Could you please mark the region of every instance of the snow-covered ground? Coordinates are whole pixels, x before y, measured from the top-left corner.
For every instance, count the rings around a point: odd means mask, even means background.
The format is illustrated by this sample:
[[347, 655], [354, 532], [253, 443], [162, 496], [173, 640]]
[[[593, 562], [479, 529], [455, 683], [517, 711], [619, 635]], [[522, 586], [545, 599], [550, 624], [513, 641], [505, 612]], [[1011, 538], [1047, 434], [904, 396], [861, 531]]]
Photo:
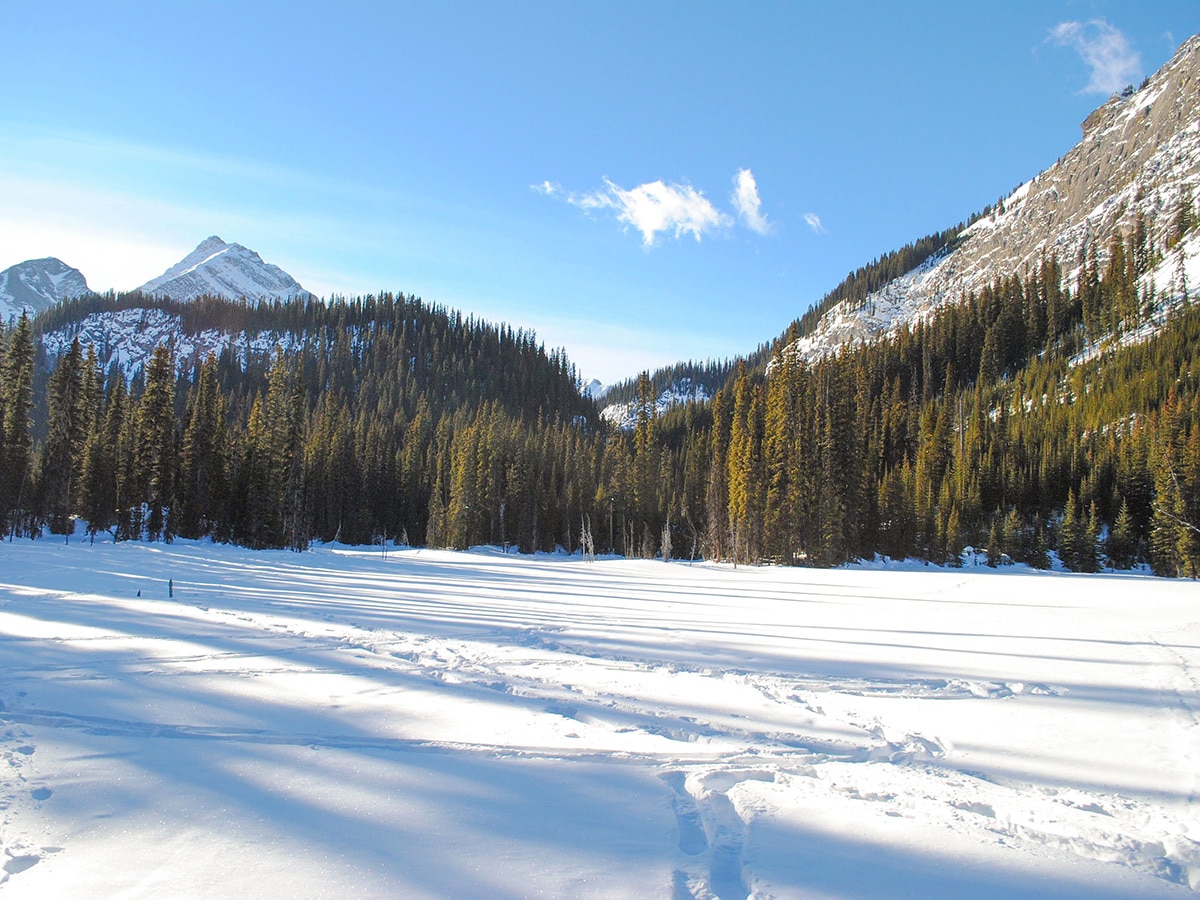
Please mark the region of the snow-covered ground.
[[1052, 897], [1190, 896], [1200, 885], [1200, 590], [1192, 581], [988, 570], [794, 570], [421, 551], [254, 552], [208, 544], [63, 544], [44, 540], [0, 544], [0, 840], [7, 897], [245, 897]]

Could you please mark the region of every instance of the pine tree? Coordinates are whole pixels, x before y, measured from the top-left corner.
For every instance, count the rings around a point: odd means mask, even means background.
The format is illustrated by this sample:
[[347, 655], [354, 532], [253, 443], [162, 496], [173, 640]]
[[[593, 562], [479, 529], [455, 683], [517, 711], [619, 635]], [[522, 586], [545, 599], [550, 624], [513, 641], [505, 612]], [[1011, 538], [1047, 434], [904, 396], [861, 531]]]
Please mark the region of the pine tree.
[[112, 441], [108, 440], [107, 418], [89, 432], [84, 446], [82, 471], [80, 477], [80, 513], [87, 524], [87, 531], [93, 543], [96, 534], [111, 527], [116, 522], [116, 454], [118, 430]]
[[34, 369], [34, 351], [31, 325], [27, 314], [23, 312], [11, 334], [5, 358], [2, 385], [4, 434], [2, 450], [3, 470], [3, 508], [0, 512], [6, 517], [10, 536], [23, 528], [31, 499], [32, 445], [30, 413], [33, 405], [32, 389]]
[[48, 518], [52, 534], [70, 535], [72, 528], [72, 516], [83, 458], [83, 446], [87, 433], [84, 420], [83, 375], [83, 359], [79, 342], [75, 339], [61, 358], [49, 382], [47, 394], [49, 411], [47, 437], [42, 449], [39, 471], [40, 513]]
[[216, 356], [210, 354], [200, 369], [189, 400], [180, 452], [178, 496], [179, 500], [178, 533], [185, 537], [195, 538], [212, 534], [227, 517], [225, 503], [229, 488], [228, 434], [225, 419], [225, 403], [219, 391]]
[[951, 566], [960, 567], [962, 563], [961, 555], [963, 550], [962, 529], [959, 512], [957, 505], [952, 505], [945, 529], [946, 537], [945, 556]]
[[636, 517], [644, 528], [650, 528], [656, 519], [660, 504], [659, 487], [658, 417], [655, 399], [648, 372], [643, 371], [638, 377], [635, 407], [633, 495]]
[[268, 439], [267, 451], [271, 469], [270, 491], [277, 510], [274, 514], [279, 529], [272, 537], [273, 545], [301, 551], [308, 546], [309, 535], [305, 515], [304, 480], [304, 419], [305, 397], [299, 374], [294, 365], [278, 350], [271, 369], [266, 400]]
[[140, 539], [144, 522], [141, 510], [141, 499], [143, 492], [143, 478], [137, 464], [137, 420], [136, 409], [128, 395], [123, 378], [118, 377], [109, 392], [105, 427], [106, 437], [118, 436], [112, 445], [115, 449], [115, 474], [114, 493], [115, 497], [116, 541]]
[[1065, 567], [1073, 571], [1079, 571], [1081, 566], [1079, 551], [1081, 543], [1081, 536], [1085, 534], [1084, 529], [1079, 520], [1078, 501], [1072, 488], [1058, 531], [1058, 556]]
[[145, 525], [148, 538], [153, 541], [161, 539], [169, 541], [173, 536], [173, 525], [168, 515], [174, 496], [176, 459], [174, 400], [174, 365], [171, 353], [167, 347], [161, 345], [154, 350], [146, 370], [146, 387], [138, 408], [137, 447], [137, 466], [143, 475], [144, 499], [148, 511]]
[[1090, 505], [1088, 514], [1079, 535], [1079, 546], [1077, 552], [1079, 563], [1079, 571], [1091, 573], [1099, 571], [1098, 540], [1100, 529], [1100, 521], [1096, 503], [1092, 501]]
[[706, 529], [705, 542], [707, 555], [717, 561], [729, 558], [731, 541], [728, 533], [729, 517], [728, 453], [732, 411], [725, 391], [720, 389], [714, 397], [712, 406], [713, 414], [712, 436], [710, 442], [710, 460], [706, 496]]
[[987, 566], [994, 568], [1000, 564], [1003, 554], [1003, 538], [1001, 525], [997, 518], [993, 518], [988, 538], [987, 551]]
[[1109, 565], [1116, 569], [1130, 569], [1134, 563], [1135, 553], [1132, 518], [1129, 511], [1128, 503], [1122, 498], [1119, 512], [1113, 524], [1109, 530], [1105, 543], [1105, 552]]
[[1045, 525], [1039, 517], [1035, 517], [1032, 529], [1032, 547], [1028, 562], [1034, 569], [1046, 570], [1051, 568], [1051, 562], [1048, 553]]

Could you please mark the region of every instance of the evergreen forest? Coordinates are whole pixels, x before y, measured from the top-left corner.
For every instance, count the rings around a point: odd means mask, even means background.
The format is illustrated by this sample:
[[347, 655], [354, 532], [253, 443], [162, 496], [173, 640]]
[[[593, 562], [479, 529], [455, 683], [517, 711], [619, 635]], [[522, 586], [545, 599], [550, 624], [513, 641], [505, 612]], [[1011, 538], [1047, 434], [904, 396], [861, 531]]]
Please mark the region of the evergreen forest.
[[[712, 399], [656, 411], [660, 384], [645, 373], [619, 391], [634, 405], [635, 426], [623, 429], [603, 423], [564, 353], [546, 351], [533, 334], [485, 323], [404, 295], [255, 305], [212, 298], [182, 303], [133, 295], [88, 296], [10, 325], [0, 340], [0, 519], [5, 536], [73, 533], [76, 518], [121, 540], [210, 539], [258, 548], [306, 548], [313, 540], [464, 548], [484, 543], [519, 548], [822, 566], [881, 555], [957, 565], [972, 546], [992, 565], [1015, 561], [1048, 568], [1051, 551], [1076, 572], [1149, 564], [1157, 575], [1200, 576], [1200, 305], [1176, 304], [1168, 318], [1144, 277], [1196, 223], [1189, 206], [1164, 247], [1155, 248], [1142, 222], [1104, 247], [1090, 246], [1081, 261], [1043, 258], [1035, 269], [1007, 275], [910, 329], [812, 362], [799, 361], [788, 347], [816, 323], [812, 312], [746, 361], [682, 365], [677, 373], [712, 386]], [[133, 373], [98, 364], [96, 348], [77, 339], [55, 359], [46, 359], [39, 335], [76, 326], [87, 315], [149, 306], [181, 316], [184, 329], [290, 336], [275, 349], [180, 360], [169, 342]], [[822, 304], [858, 299], [955, 241], [954, 228], [860, 268]]]

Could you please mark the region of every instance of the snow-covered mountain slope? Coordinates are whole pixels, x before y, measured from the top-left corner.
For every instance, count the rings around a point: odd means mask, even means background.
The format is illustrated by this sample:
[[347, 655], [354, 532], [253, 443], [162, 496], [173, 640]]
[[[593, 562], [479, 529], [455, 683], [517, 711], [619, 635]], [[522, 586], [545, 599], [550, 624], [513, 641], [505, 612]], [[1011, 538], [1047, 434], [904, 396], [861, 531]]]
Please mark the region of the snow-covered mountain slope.
[[312, 296], [296, 280], [277, 266], [264, 262], [257, 253], [237, 243], [227, 243], [217, 236], [211, 236], [197, 246], [195, 250], [161, 275], [145, 283], [138, 289], [146, 294], [184, 300], [206, 295], [213, 295], [235, 300], [243, 298], [254, 301], [302, 298]]
[[1169, 317], [1186, 302], [1194, 302], [1200, 282], [1200, 232], [1192, 231], [1154, 268], [1141, 277], [1138, 288], [1144, 296], [1152, 291], [1157, 300], [1154, 310], [1140, 326], [1122, 333], [1109, 335], [1099, 341], [1089, 344], [1071, 360], [1073, 366], [1101, 356], [1110, 351], [1144, 342], [1159, 332]]
[[[710, 399], [710, 395], [703, 385], [694, 382], [688, 378], [684, 378], [662, 391], [655, 400], [656, 414], [660, 416], [673, 406], [693, 401], [703, 402]], [[601, 418], [624, 429], [634, 428], [637, 423], [637, 406], [636, 402], [610, 404], [601, 410]]]
[[296, 333], [263, 332], [251, 337], [244, 333], [207, 329], [193, 334], [186, 331], [180, 316], [157, 308], [135, 308], [89, 315], [79, 323], [43, 334], [42, 343], [50, 359], [58, 359], [76, 337], [83, 348], [90, 346], [95, 350], [99, 364], [105, 371], [115, 363], [128, 377], [144, 365], [159, 344], [172, 347], [179, 368], [187, 369], [203, 361], [210, 352], [219, 355], [230, 347], [244, 364], [250, 355], [273, 354], [277, 347], [289, 352], [299, 350], [304, 340]]
[[83, 274], [56, 258], [51, 257], [21, 262], [0, 272], [0, 321], [7, 323], [21, 314], [22, 310], [28, 310], [31, 315], [53, 306], [62, 300], [80, 296], [90, 291]]
[[[1173, 58], [1136, 92], [1113, 97], [1083, 121], [1083, 139], [1054, 165], [1016, 190], [963, 232], [957, 245], [871, 295], [861, 305], [839, 304], [827, 313], [812, 333], [791, 344], [791, 351], [807, 361], [831, 353], [847, 342], [863, 341], [897, 331], [978, 290], [994, 280], [1035, 268], [1043, 255], [1057, 255], [1068, 280], [1073, 280], [1088, 248], [1094, 246], [1102, 265], [1113, 233], [1129, 233], [1140, 214], [1156, 246], [1164, 247], [1182, 198], [1200, 196], [1200, 34], [1185, 42]], [[1159, 297], [1170, 303], [1172, 291]]]

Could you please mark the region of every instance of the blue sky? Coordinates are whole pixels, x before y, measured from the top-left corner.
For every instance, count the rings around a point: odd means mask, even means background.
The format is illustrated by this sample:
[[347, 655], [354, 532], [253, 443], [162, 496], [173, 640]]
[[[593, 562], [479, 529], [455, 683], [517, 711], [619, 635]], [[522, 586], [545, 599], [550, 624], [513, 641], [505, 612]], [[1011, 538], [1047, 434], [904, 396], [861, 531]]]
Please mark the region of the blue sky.
[[773, 338], [854, 268], [917, 237], [953, 225], [1050, 165], [1079, 139], [1079, 122], [1115, 88], [1153, 73], [1200, 24], [1197, 2], [821, 3], [625, 3], [15, 3], [8, 11], [0, 79], [0, 266], [51, 254], [82, 270], [95, 289], [130, 289], [160, 273], [211, 233], [250, 246], [322, 296], [397, 290], [535, 331], [548, 345], [565, 347], [583, 375], [609, 382], [682, 359], [732, 356]]

